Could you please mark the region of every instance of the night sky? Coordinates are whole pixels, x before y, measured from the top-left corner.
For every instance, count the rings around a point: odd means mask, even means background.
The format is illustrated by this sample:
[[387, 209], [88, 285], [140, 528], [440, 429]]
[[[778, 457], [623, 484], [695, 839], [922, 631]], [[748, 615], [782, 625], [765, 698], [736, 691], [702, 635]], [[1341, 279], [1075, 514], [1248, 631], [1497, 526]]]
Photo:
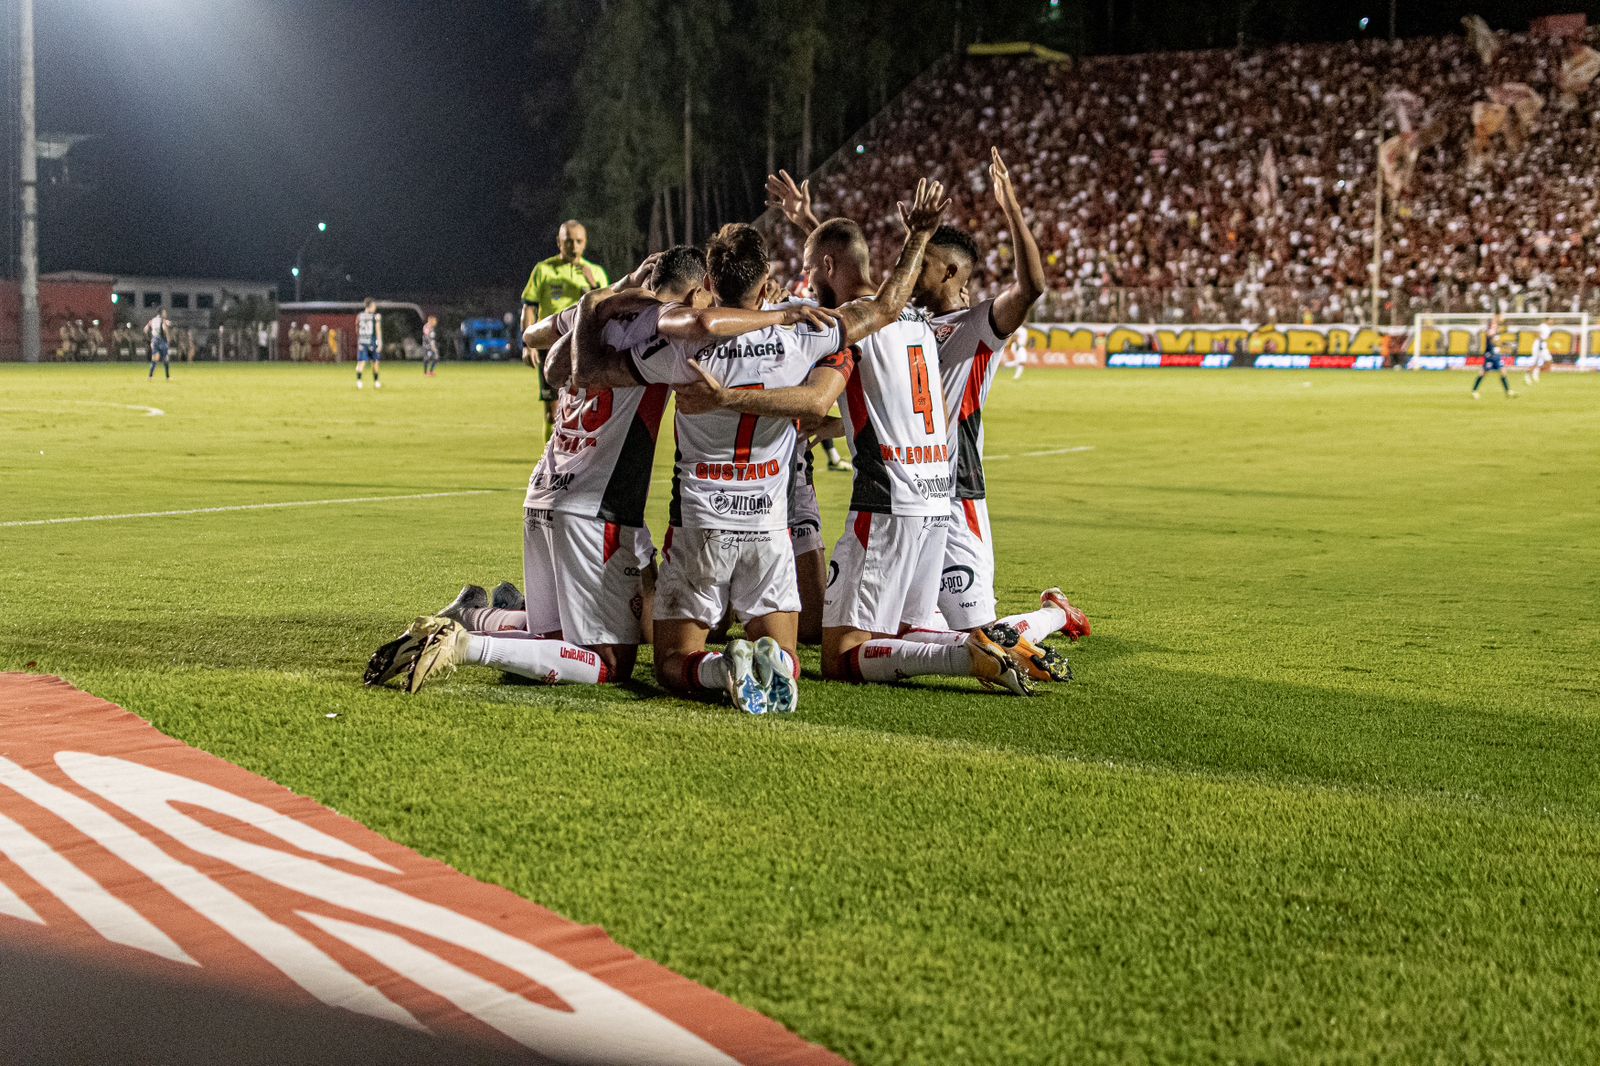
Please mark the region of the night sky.
[[[354, 276], [356, 288], [377, 293], [453, 290], [480, 285], [520, 286], [535, 257], [553, 254], [560, 159], [536, 142], [521, 114], [524, 89], [535, 76], [569, 78], [569, 70], [532, 72], [529, 41], [537, 29], [525, 0], [451, 0], [447, 3], [363, 3], [356, 0], [37, 0], [39, 130], [94, 134], [78, 172], [94, 182], [89, 190], [46, 198], [42, 221], [42, 269], [235, 277], [284, 282], [301, 241], [322, 218], [331, 229], [307, 250], [308, 279], [337, 265]], [[538, 222], [518, 213], [511, 205], [519, 181], [543, 193]]]

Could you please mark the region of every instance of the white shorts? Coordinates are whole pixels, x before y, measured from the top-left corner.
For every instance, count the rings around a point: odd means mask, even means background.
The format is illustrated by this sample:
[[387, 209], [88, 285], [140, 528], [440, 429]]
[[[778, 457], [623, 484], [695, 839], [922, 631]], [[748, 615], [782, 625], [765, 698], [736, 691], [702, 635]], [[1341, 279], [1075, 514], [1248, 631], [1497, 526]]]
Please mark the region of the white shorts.
[[799, 556], [814, 551], [824, 550], [825, 546], [822, 538], [820, 510], [814, 485], [802, 482], [796, 486], [790, 513], [790, 529], [794, 555]]
[[849, 627], [875, 634], [898, 635], [902, 626], [923, 627], [935, 621], [949, 519], [944, 516], [929, 517], [897, 516], [850, 511], [845, 532], [834, 551], [824, 603], [823, 627]]
[[951, 522], [947, 535], [938, 601], [939, 610], [951, 630], [968, 630], [996, 621], [996, 599], [994, 589], [994, 556], [990, 523], [985, 500], [954, 499]]
[[1548, 348], [1542, 348], [1536, 344], [1532, 354], [1532, 366], [1537, 367], [1550, 364], [1553, 360]]
[[587, 646], [610, 644], [637, 645], [642, 639], [640, 620], [643, 609], [643, 570], [654, 561], [654, 550], [647, 528], [620, 525], [600, 519], [530, 508], [525, 510], [524, 535], [524, 590], [527, 603], [528, 633], [543, 634], [559, 631], [567, 642]]
[[730, 608], [742, 623], [774, 613], [799, 612], [800, 605], [791, 540], [788, 530], [764, 531], [718, 530], [669, 527], [656, 589], [654, 615], [657, 620], [691, 620], [715, 629]]

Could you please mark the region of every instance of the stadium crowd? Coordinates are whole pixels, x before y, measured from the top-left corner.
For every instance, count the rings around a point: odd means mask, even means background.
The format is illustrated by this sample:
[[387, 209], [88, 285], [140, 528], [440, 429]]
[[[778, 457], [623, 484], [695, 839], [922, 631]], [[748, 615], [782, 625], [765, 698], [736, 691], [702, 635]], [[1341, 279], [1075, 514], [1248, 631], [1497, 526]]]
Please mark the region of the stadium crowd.
[[[1026, 57], [963, 57], [921, 77], [813, 184], [818, 210], [861, 219], [881, 256], [897, 238], [893, 200], [927, 161], [927, 145], [938, 143], [955, 201], [952, 217], [974, 231], [1000, 234], [973, 281], [984, 294], [1009, 273], [1010, 240], [982, 178], [991, 143], [1012, 158], [1046, 256], [1052, 299], [1047, 316], [1098, 321], [1359, 320], [1367, 316], [1378, 138], [1398, 133], [1401, 119], [1384, 98], [1399, 89], [1415, 95], [1406, 120], [1422, 132], [1414, 172], [1389, 211], [1381, 280], [1390, 321], [1420, 310], [1489, 310], [1494, 302], [1533, 293], [1532, 309], [1595, 305], [1600, 217], [1595, 212], [1600, 91], [1587, 90], [1571, 110], [1557, 106], [1557, 83], [1574, 43], [1525, 35], [1499, 35], [1499, 53], [1487, 64], [1464, 37], [1287, 45], [1261, 50], [1094, 57], [1073, 65]], [[1475, 161], [1473, 104], [1504, 83], [1523, 82], [1546, 100], [1523, 139], [1515, 129]], [[785, 232], [784, 254], [797, 265], [800, 243]]]

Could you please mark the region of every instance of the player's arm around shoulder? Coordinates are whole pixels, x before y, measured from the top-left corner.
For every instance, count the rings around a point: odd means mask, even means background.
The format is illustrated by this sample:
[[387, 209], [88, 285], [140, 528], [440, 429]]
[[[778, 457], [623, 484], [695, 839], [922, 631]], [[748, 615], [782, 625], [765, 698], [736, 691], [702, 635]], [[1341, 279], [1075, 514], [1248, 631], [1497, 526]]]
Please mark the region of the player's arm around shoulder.
[[629, 353], [616, 351], [604, 342], [603, 329], [607, 322], [626, 310], [644, 310], [656, 302], [647, 294], [634, 292], [616, 293], [608, 289], [597, 289], [585, 294], [578, 304], [570, 349], [571, 366], [569, 378], [573, 387], [585, 389], [627, 387], [643, 383]]
[[729, 388], [712, 375], [696, 360], [690, 360], [688, 365], [698, 374], [700, 381], [676, 387], [678, 409], [685, 414], [694, 414], [717, 409], [722, 409], [765, 417], [814, 421], [825, 418], [843, 391], [853, 370], [855, 355], [845, 349], [818, 361], [801, 384], [775, 389], [745, 388]]
[[697, 308], [681, 303], [662, 313], [659, 328], [661, 335], [687, 344], [701, 344], [730, 339], [754, 331], [780, 326], [812, 325], [820, 329], [832, 328], [838, 316], [836, 312], [804, 304], [791, 304], [775, 310], [763, 310], [723, 307]]

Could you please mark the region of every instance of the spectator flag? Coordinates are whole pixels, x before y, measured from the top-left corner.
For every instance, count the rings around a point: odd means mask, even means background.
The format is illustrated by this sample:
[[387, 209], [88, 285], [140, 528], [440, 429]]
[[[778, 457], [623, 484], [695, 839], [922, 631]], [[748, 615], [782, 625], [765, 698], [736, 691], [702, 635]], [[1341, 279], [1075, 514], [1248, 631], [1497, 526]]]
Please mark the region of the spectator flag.
[[1474, 102], [1471, 110], [1474, 139], [1471, 155], [1469, 159], [1469, 168], [1475, 171], [1483, 158], [1489, 154], [1493, 138], [1499, 134], [1506, 125], [1508, 109], [1504, 104], [1482, 101]]
[[1498, 53], [1500, 45], [1495, 33], [1480, 15], [1466, 15], [1460, 20], [1466, 31], [1468, 44], [1476, 51], [1484, 64], [1489, 65], [1493, 63]]
[[1563, 111], [1571, 111], [1579, 105], [1579, 99], [1600, 72], [1600, 52], [1578, 41], [1574, 41], [1559, 71], [1558, 86], [1560, 91], [1559, 106]]
[[1506, 82], [1489, 89], [1487, 94], [1493, 103], [1504, 105], [1509, 111], [1506, 135], [1513, 148], [1520, 148], [1523, 136], [1531, 131], [1544, 104], [1544, 97], [1523, 82]]
[[1415, 132], [1405, 132], [1386, 139], [1380, 147], [1379, 156], [1380, 166], [1387, 193], [1392, 197], [1398, 197], [1407, 187], [1413, 174], [1419, 151], [1419, 135]]
[[1405, 134], [1412, 133], [1424, 105], [1424, 101], [1414, 93], [1400, 88], [1392, 88], [1383, 95], [1384, 102], [1393, 114], [1401, 133]]
[[1264, 151], [1258, 174], [1257, 186], [1252, 197], [1259, 214], [1265, 216], [1275, 214], [1280, 175], [1273, 147], [1269, 141]]

